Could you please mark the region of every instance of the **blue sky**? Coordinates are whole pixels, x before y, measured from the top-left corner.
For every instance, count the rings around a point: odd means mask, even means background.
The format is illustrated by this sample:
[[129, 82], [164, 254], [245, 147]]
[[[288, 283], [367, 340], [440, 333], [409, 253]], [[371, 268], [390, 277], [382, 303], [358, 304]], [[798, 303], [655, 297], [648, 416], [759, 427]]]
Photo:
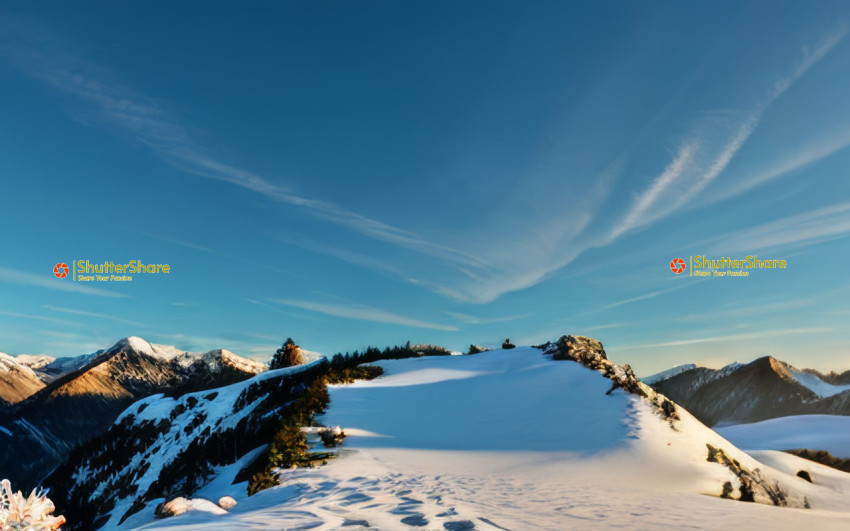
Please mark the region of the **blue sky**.
[[[464, 351], [469, 344], [538, 343], [570, 332], [598, 337], [614, 359], [645, 373], [692, 361], [713, 366], [772, 354], [799, 366], [850, 370], [850, 281], [845, 273], [850, 254], [850, 68], [847, 3], [512, 2], [168, 3], [56, 3], [49, 6], [6, 5], [0, 12], [0, 177], [1, 181], [0, 351], [74, 356], [104, 347], [129, 334], [191, 350], [222, 347], [265, 360], [287, 335], [308, 349], [329, 352], [405, 342], [434, 342]], [[757, 271], [745, 279], [698, 279], [669, 271], [672, 257], [744, 255], [788, 259], [786, 271]], [[131, 283], [81, 283], [52, 277], [53, 264], [80, 259], [171, 264], [171, 275], [138, 277]]]

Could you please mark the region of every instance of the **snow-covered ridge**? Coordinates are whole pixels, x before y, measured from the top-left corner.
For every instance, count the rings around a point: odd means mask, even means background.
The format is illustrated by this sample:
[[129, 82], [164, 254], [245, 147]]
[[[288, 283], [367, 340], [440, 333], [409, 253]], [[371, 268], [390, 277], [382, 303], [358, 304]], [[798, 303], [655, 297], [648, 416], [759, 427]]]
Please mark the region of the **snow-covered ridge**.
[[682, 364], [646, 377], [641, 377], [640, 380], [648, 385], [652, 385], [660, 381], [665, 380], [687, 371], [697, 368], [697, 364]]
[[19, 364], [27, 366], [34, 370], [38, 370], [55, 361], [54, 357], [43, 355], [20, 354], [14, 358]]
[[30, 367], [25, 364], [20, 362], [16, 357], [0, 352], [0, 372], [8, 373], [14, 371], [21, 372], [36, 378], [35, 372]]
[[193, 352], [181, 350], [175, 347], [151, 343], [139, 337], [133, 336], [120, 340], [105, 352], [114, 352], [128, 348], [132, 350], [160, 360], [173, 362], [184, 368], [188, 368], [198, 361], [203, 361], [211, 370], [217, 370], [226, 365], [249, 373], [258, 374], [268, 368], [266, 364], [242, 357], [226, 349], [215, 349], [205, 352]]

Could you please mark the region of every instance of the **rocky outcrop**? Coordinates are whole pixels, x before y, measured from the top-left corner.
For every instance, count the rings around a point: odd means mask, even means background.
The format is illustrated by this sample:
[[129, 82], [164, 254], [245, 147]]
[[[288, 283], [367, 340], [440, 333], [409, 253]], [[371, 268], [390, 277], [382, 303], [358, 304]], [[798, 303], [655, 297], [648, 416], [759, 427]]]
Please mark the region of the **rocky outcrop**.
[[731, 482], [724, 483], [720, 497], [734, 499], [740, 501], [753, 502], [782, 507], [794, 506], [808, 509], [809, 503], [805, 498], [799, 502], [789, 499], [786, 493], [782, 490], [777, 482], [772, 483], [763, 477], [759, 469], [751, 470], [741, 465], [737, 460], [732, 458], [722, 449], [706, 444], [708, 451], [707, 461], [724, 465], [737, 477], [738, 483], [737, 489], [739, 497], [734, 496], [735, 488]]
[[671, 422], [671, 427], [675, 427], [672, 422], [679, 419], [675, 404], [668, 399], [640, 381], [635, 375], [632, 369], [628, 364], [620, 366], [608, 360], [602, 344], [597, 339], [581, 336], [564, 335], [555, 344], [548, 343], [543, 351], [544, 355], [550, 355], [556, 360], [570, 360], [597, 371], [612, 381], [612, 386], [608, 393], [620, 389], [648, 400], [654, 411]]

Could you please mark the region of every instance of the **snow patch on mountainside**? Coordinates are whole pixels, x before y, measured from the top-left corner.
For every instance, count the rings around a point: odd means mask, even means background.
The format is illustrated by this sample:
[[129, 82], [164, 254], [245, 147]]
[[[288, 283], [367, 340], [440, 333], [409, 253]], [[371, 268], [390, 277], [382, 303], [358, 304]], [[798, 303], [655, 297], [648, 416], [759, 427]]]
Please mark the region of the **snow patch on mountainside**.
[[850, 384], [846, 385], [834, 385], [824, 381], [816, 375], [811, 373], [798, 370], [788, 365], [788, 369], [795, 381], [799, 383], [813, 392], [821, 398], [830, 397], [848, 390], [850, 390]]
[[0, 372], [8, 373], [16, 371], [27, 375], [33, 378], [37, 377], [34, 371], [27, 365], [19, 362], [16, 357], [0, 352]]
[[34, 370], [38, 370], [55, 361], [55, 358], [47, 355], [40, 355], [20, 354], [14, 358], [19, 364], [27, 366]]
[[716, 429], [719, 433], [739, 447], [749, 450], [780, 450], [801, 449], [824, 450], [838, 457], [850, 458], [850, 417], [834, 415], [799, 415], [771, 419], [755, 423], [726, 426]]

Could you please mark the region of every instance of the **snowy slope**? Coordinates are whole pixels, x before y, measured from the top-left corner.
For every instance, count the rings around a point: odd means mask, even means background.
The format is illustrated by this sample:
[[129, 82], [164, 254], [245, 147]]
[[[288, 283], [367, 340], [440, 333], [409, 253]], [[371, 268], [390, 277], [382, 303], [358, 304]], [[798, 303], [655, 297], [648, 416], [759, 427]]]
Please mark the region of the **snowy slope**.
[[728, 426], [716, 429], [719, 433], [741, 448], [756, 450], [777, 450], [800, 449], [825, 450], [838, 457], [850, 458], [850, 417], [833, 415], [799, 415], [772, 419], [755, 423]]
[[846, 385], [833, 385], [824, 381], [816, 375], [808, 372], [801, 371], [789, 366], [789, 371], [794, 379], [799, 383], [809, 389], [821, 398], [830, 397], [848, 390], [850, 390], [850, 384]]
[[[329, 425], [341, 425], [349, 435], [339, 457], [320, 469], [283, 470], [281, 485], [249, 498], [244, 494], [245, 484], [228, 485], [236, 466], [220, 470], [216, 486], [197, 495], [214, 500], [223, 495], [233, 496], [240, 503], [226, 515], [192, 513], [157, 521], [138, 517], [125, 523], [133, 528], [178, 530], [283, 528], [344, 529], [474, 529], [725, 528], [760, 527], [784, 530], [814, 525], [824, 529], [850, 526], [846, 503], [850, 475], [833, 475], [830, 486], [809, 484], [781, 467], [771, 468], [744, 453], [679, 407], [678, 420], [662, 418], [650, 400], [618, 389], [606, 395], [612, 381], [572, 361], [556, 361], [531, 347], [473, 355], [379, 362], [386, 375], [372, 381], [332, 387], [332, 405], [324, 420]], [[719, 499], [724, 481], [738, 487], [739, 479], [723, 464], [707, 462], [708, 444], [717, 447], [770, 484], [782, 487], [789, 505], [811, 504], [813, 510], [783, 508]]]
[[[325, 361], [321, 359], [304, 365], [263, 372], [252, 378], [228, 386], [184, 394], [177, 398], [156, 394], [135, 402], [120, 415], [106, 433], [75, 450], [68, 459], [44, 481], [46, 485], [54, 487], [56, 505], [67, 508], [93, 506], [98, 513], [92, 517], [106, 529], [115, 529], [126, 517], [146, 507], [150, 518], [156, 504], [162, 501], [159, 496], [188, 482], [204, 481], [206, 467], [213, 461], [232, 461], [257, 432], [278, 429], [278, 417], [273, 415], [305, 387], [296, 375], [310, 371]], [[91, 528], [91, 523], [81, 520], [82, 515], [78, 514], [68, 519], [69, 525], [84, 529]]]

